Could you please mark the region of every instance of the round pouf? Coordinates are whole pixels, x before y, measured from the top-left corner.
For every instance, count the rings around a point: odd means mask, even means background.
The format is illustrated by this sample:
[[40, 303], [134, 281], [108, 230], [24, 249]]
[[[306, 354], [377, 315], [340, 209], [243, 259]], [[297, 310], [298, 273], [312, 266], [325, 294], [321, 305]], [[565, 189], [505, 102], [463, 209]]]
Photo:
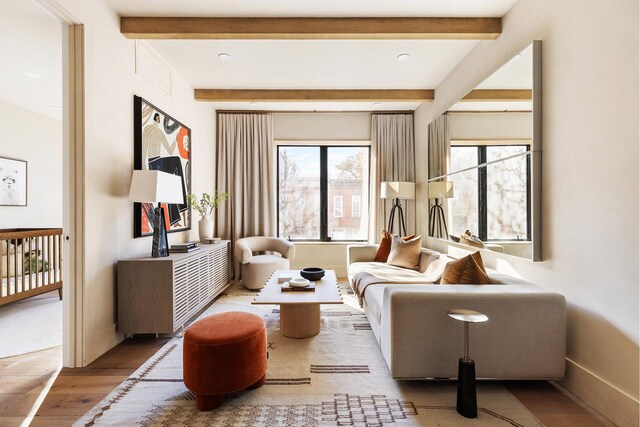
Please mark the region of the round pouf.
[[253, 314], [241, 312], [228, 312], [209, 316], [192, 324], [183, 335], [183, 373], [185, 386], [196, 395], [196, 407], [203, 411], [215, 409], [223, 403], [224, 394], [262, 386], [265, 381], [267, 365], [267, 337], [265, 324], [262, 318]]

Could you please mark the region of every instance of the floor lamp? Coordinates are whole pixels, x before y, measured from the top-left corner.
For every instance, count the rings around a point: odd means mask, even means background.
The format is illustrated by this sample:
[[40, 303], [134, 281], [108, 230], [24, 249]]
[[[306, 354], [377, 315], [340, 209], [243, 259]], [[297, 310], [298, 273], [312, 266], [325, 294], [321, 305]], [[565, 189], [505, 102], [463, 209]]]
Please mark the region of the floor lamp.
[[428, 195], [429, 199], [434, 199], [434, 203], [431, 207], [429, 213], [429, 235], [433, 237], [448, 239], [449, 237], [445, 213], [442, 207], [439, 203], [439, 199], [454, 198], [453, 186], [453, 182], [447, 181], [443, 181], [439, 182], [428, 182]]
[[152, 257], [165, 257], [169, 255], [167, 234], [164, 210], [161, 205], [163, 203], [184, 203], [184, 196], [182, 182], [180, 176], [153, 170], [134, 170], [133, 173], [129, 196], [129, 201], [144, 203], [156, 203], [158, 204], [154, 211], [153, 222], [153, 228]]
[[399, 231], [403, 236], [407, 236], [404, 214], [402, 207], [399, 202], [400, 199], [411, 200], [415, 198], [415, 183], [411, 182], [381, 182], [380, 198], [385, 199], [391, 199], [395, 200], [390, 213], [387, 231], [392, 235], [394, 226], [396, 212], [398, 213], [399, 221]]

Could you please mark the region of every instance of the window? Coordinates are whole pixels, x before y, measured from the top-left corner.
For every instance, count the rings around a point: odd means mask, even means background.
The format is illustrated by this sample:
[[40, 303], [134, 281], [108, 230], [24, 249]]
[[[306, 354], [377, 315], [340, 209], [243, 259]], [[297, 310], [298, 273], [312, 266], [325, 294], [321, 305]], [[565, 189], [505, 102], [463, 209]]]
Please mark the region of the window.
[[[326, 241], [331, 240], [362, 241], [368, 239], [369, 165], [369, 146], [291, 146], [279, 145], [278, 150], [278, 236], [293, 240], [315, 240]], [[351, 207], [352, 216], [347, 215]], [[351, 205], [344, 206], [350, 199]]]
[[530, 175], [529, 156], [525, 155], [507, 159], [509, 157], [524, 153], [529, 150], [528, 145], [499, 145], [459, 146], [451, 145], [451, 170], [459, 170], [502, 159], [506, 160], [453, 175], [449, 178], [454, 182], [454, 198], [450, 201], [453, 214], [451, 234], [458, 235], [469, 229], [483, 241], [502, 240], [531, 240], [531, 222], [529, 192]]
[[343, 216], [343, 200], [342, 195], [334, 195], [333, 198], [333, 214], [334, 218], [342, 218]]
[[351, 201], [351, 207], [352, 217], [355, 218], [359, 218], [361, 214], [360, 213], [360, 209], [361, 196], [359, 195], [353, 195]]

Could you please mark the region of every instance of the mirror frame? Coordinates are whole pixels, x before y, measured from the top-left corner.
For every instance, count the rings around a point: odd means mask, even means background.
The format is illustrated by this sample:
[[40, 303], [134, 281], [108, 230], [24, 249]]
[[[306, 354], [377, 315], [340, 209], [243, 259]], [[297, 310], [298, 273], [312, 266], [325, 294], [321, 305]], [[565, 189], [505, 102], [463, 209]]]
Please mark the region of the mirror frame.
[[[520, 258], [536, 262], [543, 261], [542, 250], [542, 149], [543, 145], [542, 132], [542, 40], [533, 40], [515, 53], [510, 59], [491, 73], [485, 80], [492, 75], [518, 54], [531, 45], [533, 53], [532, 58], [533, 77], [532, 86], [532, 134], [531, 152], [529, 156], [531, 171], [530, 189], [531, 195], [531, 234], [532, 254], [531, 258]], [[427, 182], [438, 180], [450, 174], [456, 173], [459, 171], [453, 171], [444, 176], [427, 179]], [[428, 236], [437, 239], [437, 237]]]

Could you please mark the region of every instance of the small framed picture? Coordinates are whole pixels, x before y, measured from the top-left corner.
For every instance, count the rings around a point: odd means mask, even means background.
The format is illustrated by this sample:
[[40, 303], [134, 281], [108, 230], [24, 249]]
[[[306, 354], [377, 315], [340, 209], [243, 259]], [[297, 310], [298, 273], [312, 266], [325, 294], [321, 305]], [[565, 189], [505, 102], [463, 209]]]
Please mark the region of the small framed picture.
[[26, 161], [0, 157], [0, 206], [27, 206], [27, 163]]

